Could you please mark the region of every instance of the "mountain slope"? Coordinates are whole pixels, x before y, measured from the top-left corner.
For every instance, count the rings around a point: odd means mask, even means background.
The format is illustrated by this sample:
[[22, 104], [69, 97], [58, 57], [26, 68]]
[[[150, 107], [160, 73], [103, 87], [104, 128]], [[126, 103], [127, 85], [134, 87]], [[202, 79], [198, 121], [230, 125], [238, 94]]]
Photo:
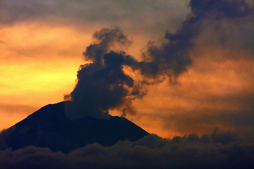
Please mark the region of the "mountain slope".
[[60, 102], [60, 103], [48, 105], [42, 108], [29, 116], [12, 127], [8, 129], [10, 134], [5, 138], [7, 146], [13, 149], [17, 149], [33, 145], [39, 147], [47, 147], [54, 151], [61, 151], [67, 153], [77, 148], [82, 147], [88, 144], [91, 144], [96, 142], [104, 146], [109, 146], [113, 145], [120, 140], [124, 140], [135, 141], [149, 134], [144, 130], [139, 127], [127, 119], [115, 116], [110, 116], [109, 120], [105, 119], [99, 119], [91, 116], [87, 116], [77, 120], [71, 121], [67, 119], [64, 113], [64, 106], [65, 102]]

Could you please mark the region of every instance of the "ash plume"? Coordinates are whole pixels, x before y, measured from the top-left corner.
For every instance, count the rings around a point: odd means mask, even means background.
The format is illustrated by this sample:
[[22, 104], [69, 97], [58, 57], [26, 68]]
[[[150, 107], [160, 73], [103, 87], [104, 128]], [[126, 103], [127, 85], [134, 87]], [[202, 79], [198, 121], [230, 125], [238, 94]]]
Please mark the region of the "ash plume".
[[128, 46], [131, 42], [123, 33], [121, 29], [117, 27], [110, 29], [105, 28], [99, 31], [94, 33], [93, 37], [96, 42], [87, 47], [85, 52], [83, 53], [86, 60], [91, 60], [93, 63], [81, 65], [77, 75], [78, 81], [76, 86], [70, 96], [75, 104], [82, 109], [89, 112], [101, 112], [108, 113], [108, 110], [121, 106], [127, 103], [129, 105], [125, 107], [129, 110], [127, 111], [134, 113], [134, 111], [131, 106], [131, 102], [128, 102], [128, 97], [139, 95], [139, 92], [130, 92], [137, 87], [135, 87], [134, 80], [129, 76], [124, 73], [123, 68], [125, 61], [128, 56], [122, 51], [117, 52], [110, 49], [116, 45]]
[[[195, 41], [200, 35], [202, 31], [202, 27], [205, 22], [214, 22], [226, 19], [231, 20], [247, 17], [252, 14], [252, 8], [243, 0], [239, 1], [219, 0], [192, 0], [190, 3], [192, 13], [183, 23], [181, 28], [175, 33], [166, 32], [163, 42], [159, 44], [154, 42], [149, 42], [145, 51], [143, 51], [143, 61], [138, 61], [132, 56], [126, 54], [125, 52], [113, 50], [115, 46], [128, 46], [132, 43], [119, 27], [109, 28], [104, 28], [99, 31], [95, 32], [93, 36], [94, 42], [88, 46], [83, 54], [85, 59], [92, 61], [92, 63], [81, 65], [77, 75], [78, 80], [75, 88], [67, 98], [71, 98], [74, 103], [85, 111], [92, 112], [103, 112], [108, 113], [109, 109], [114, 109], [120, 107], [126, 112], [136, 114], [130, 103], [137, 98], [141, 98], [146, 94], [141, 90], [144, 85], [155, 84], [167, 78], [158, 79], [162, 76], [168, 76], [171, 82], [179, 76], [183, 72], [187, 71], [188, 66], [192, 63], [190, 52], [195, 46]], [[136, 81], [122, 70], [124, 66], [131, 67], [134, 71], [138, 70], [144, 79], [140, 81]], [[145, 80], [146, 78], [153, 79], [152, 83]]]
[[[113, 109], [121, 107], [124, 113], [128, 113], [135, 114], [135, 111], [131, 105], [132, 101], [136, 98], [141, 98], [146, 94], [142, 89], [144, 85], [154, 84], [159, 81], [157, 76], [166, 74], [170, 76], [177, 75], [187, 69], [185, 67], [191, 63], [189, 58], [186, 62], [181, 58], [186, 57], [181, 55], [180, 53], [178, 58], [172, 50], [171, 52], [165, 51], [160, 51], [160, 54], [153, 52], [154, 60], [150, 61], [144, 60], [140, 62], [136, 60], [133, 56], [128, 55], [122, 51], [116, 51], [112, 50], [116, 45], [127, 46], [132, 43], [118, 26], [113, 28], [106, 28], [94, 33], [93, 37], [95, 42], [87, 47], [85, 52], [83, 53], [85, 60], [92, 61], [92, 63], [81, 65], [77, 75], [78, 81], [75, 88], [72, 93], [65, 98], [71, 98], [75, 105], [84, 110], [90, 112], [101, 112], [108, 113], [109, 109]], [[143, 77], [146, 78], [154, 79], [154, 82], [149, 82], [145, 79], [136, 81], [123, 70], [124, 65], [125, 66], [131, 67], [133, 71], [138, 70]], [[168, 43], [169, 48], [173, 49], [175, 45]], [[170, 74], [167, 72], [175, 72], [174, 74]], [[151, 46], [148, 50], [151, 52]], [[176, 64], [179, 66], [171, 66]]]
[[182, 27], [175, 33], [166, 32], [164, 39], [166, 42], [159, 45], [155, 45], [155, 43], [149, 42], [148, 45], [147, 50], [143, 53], [144, 59], [148, 58], [153, 61], [147, 63], [146, 67], [141, 70], [145, 74], [149, 74], [153, 76], [160, 74], [165, 74], [171, 77], [177, 76], [181, 73], [187, 70], [188, 65], [192, 64], [192, 58], [191, 60], [189, 51], [196, 46], [195, 41], [200, 35], [203, 30], [203, 24], [206, 22], [214, 22], [219, 21], [224, 19], [228, 20], [232, 20], [236, 19], [249, 17], [253, 12], [253, 10], [248, 3], [244, 0], [204, 0], [191, 0], [189, 4], [191, 8], [191, 13], [187, 20], [183, 22]]

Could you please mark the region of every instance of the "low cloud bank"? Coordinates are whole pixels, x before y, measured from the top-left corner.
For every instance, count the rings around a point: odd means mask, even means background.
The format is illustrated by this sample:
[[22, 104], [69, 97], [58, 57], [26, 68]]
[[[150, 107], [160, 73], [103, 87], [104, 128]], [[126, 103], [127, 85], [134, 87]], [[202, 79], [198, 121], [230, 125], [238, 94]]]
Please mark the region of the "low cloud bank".
[[40, 148], [32, 146], [15, 151], [8, 149], [0, 152], [0, 166], [3, 168], [55, 168], [100, 168], [224, 168], [253, 168], [254, 150], [254, 145], [248, 145], [241, 143], [236, 134], [229, 132], [218, 134], [217, 129], [210, 135], [204, 135], [200, 137], [194, 133], [184, 137], [177, 136], [172, 139], [164, 139], [156, 135], [149, 135], [135, 142], [121, 141], [110, 147], [104, 147], [96, 143], [77, 149], [68, 154], [65, 154], [61, 152], [53, 152], [47, 148]]

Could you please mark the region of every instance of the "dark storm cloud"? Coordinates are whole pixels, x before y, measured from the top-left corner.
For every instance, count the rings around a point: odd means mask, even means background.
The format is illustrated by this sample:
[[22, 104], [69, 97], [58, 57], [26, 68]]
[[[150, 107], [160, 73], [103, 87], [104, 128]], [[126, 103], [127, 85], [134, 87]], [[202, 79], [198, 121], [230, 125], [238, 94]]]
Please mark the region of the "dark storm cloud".
[[207, 134], [200, 137], [195, 134], [191, 134], [183, 137], [176, 136], [171, 140], [161, 138], [155, 135], [150, 135], [143, 138], [138, 141], [132, 143], [127, 141], [121, 141], [110, 147], [104, 147], [96, 143], [75, 150], [67, 154], [60, 152], [52, 152], [46, 148], [40, 148], [32, 146], [14, 151], [8, 149], [0, 152], [0, 166], [4, 168], [57, 168], [139, 168], [219, 168], [241, 168], [246, 169], [253, 168], [254, 149], [253, 145], [242, 144], [234, 133], [228, 132], [220, 134], [219, 135], [216, 130], [210, 135]]

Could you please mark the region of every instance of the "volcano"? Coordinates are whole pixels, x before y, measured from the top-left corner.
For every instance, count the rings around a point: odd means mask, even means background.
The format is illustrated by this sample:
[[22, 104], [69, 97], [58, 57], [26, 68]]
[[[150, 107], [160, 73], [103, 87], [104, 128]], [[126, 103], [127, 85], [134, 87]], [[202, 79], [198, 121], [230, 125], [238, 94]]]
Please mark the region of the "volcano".
[[[7, 148], [11, 148], [15, 150], [28, 146], [45, 147], [49, 148], [53, 151], [60, 151], [67, 153], [72, 151], [80, 147], [83, 147], [89, 144], [98, 143], [104, 146], [112, 146], [117, 142], [121, 140], [128, 140], [132, 142], [140, 139], [149, 134], [149, 133], [125, 118], [121, 117], [108, 115], [109, 119], [102, 119], [91, 116], [86, 116], [79, 119], [74, 120], [70, 120], [66, 117], [65, 112], [65, 102], [61, 102], [56, 104], [50, 104], [43, 107], [15, 125], [1, 133], [0, 137], [4, 137], [5, 143]], [[8, 133], [7, 135], [3, 136], [3, 133]]]

